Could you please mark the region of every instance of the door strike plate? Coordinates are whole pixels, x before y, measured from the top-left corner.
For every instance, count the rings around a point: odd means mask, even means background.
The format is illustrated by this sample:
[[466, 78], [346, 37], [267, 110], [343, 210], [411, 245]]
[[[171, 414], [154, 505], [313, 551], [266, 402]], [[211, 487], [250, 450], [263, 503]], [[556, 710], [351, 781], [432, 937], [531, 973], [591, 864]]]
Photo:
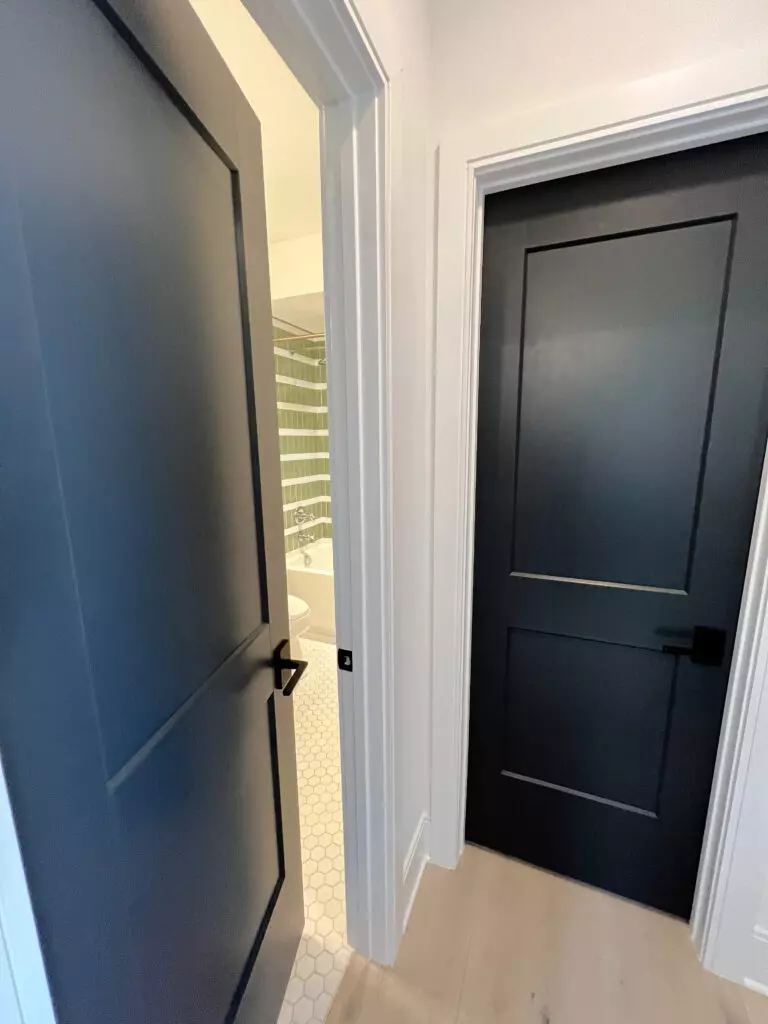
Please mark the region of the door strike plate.
[[353, 658], [351, 650], [343, 649], [339, 648], [337, 661], [339, 670], [350, 672], [353, 670]]

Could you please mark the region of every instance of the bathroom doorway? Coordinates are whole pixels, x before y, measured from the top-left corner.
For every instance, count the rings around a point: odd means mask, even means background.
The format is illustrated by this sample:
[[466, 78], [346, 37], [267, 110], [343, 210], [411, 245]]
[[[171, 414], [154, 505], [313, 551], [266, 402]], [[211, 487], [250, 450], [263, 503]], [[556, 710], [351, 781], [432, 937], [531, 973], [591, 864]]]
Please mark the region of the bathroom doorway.
[[273, 320], [285, 544], [292, 657], [307, 661], [307, 671], [293, 698], [305, 911], [305, 926], [278, 1024], [309, 1021], [318, 1024], [324, 1020], [352, 953], [347, 938], [336, 639], [326, 351], [322, 293], [273, 299]]
[[347, 937], [338, 675], [337, 670], [329, 430], [321, 194], [320, 112], [240, 0], [191, 0], [195, 9], [261, 122], [274, 353], [291, 657], [309, 663], [292, 696], [298, 781], [305, 924], [278, 1024], [323, 1024], [352, 952]]

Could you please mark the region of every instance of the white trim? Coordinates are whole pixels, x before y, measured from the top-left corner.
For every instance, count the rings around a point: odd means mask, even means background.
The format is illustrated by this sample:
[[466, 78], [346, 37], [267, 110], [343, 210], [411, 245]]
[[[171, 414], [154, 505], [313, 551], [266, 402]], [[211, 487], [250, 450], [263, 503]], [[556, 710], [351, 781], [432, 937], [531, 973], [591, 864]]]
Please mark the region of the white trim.
[[302, 477], [290, 478], [283, 478], [282, 484], [283, 488], [291, 486], [321, 481], [330, 481], [330, 474], [316, 474]]
[[304, 524], [297, 524], [291, 527], [284, 529], [284, 535], [287, 536], [293, 535], [305, 531], [311, 531], [315, 525], [327, 523], [331, 523], [332, 519], [329, 517], [318, 517]]
[[[327, 218], [344, 195], [355, 195], [355, 207], [342, 210], [343, 234], [324, 247], [324, 280], [333, 282], [346, 270], [358, 278], [357, 296], [326, 289], [326, 332], [331, 430], [331, 488], [334, 513], [334, 566], [337, 643], [355, 651], [355, 670], [340, 686], [345, 857], [347, 869], [347, 912], [350, 943], [359, 951], [382, 963], [393, 963], [399, 938], [396, 901], [394, 774], [392, 511], [389, 306], [376, 297], [386, 295], [389, 222], [386, 168], [386, 102], [381, 92], [325, 110], [322, 121], [322, 154], [326, 169], [329, 150], [339, 150], [344, 156], [333, 172], [323, 174], [324, 236], [328, 240]], [[343, 450], [351, 472], [346, 479], [336, 470]], [[367, 791], [349, 786], [351, 779], [367, 780]], [[350, 262], [353, 237], [360, 247], [356, 260]], [[387, 242], [384, 251], [375, 242], [382, 231]], [[348, 489], [359, 496], [360, 503], [350, 501]], [[365, 878], [350, 876], [350, 871], [365, 873]], [[361, 572], [362, 586], [353, 578]], [[367, 906], [358, 901], [365, 893]]]
[[274, 346], [274, 354], [279, 357], [289, 359], [309, 366], [318, 367], [321, 363], [320, 358], [312, 358]]
[[304, 499], [300, 499], [289, 503], [283, 503], [283, 511], [291, 511], [297, 508], [331, 501], [330, 493], [326, 494]]
[[744, 985], [753, 991], [763, 996], [768, 997], [768, 985], [747, 977], [744, 980]]
[[301, 452], [299, 453], [285, 453], [280, 455], [280, 462], [286, 462], [303, 461], [319, 459], [330, 459], [330, 452]]
[[275, 379], [277, 383], [291, 385], [310, 390], [317, 390], [322, 391], [327, 389], [327, 383], [323, 382], [314, 382], [277, 374]]
[[423, 873], [429, 860], [429, 817], [425, 811], [420, 817], [411, 839], [403, 865], [401, 890], [402, 896], [401, 929], [404, 932], [408, 922]]
[[286, 411], [307, 412], [311, 413], [324, 414], [328, 412], [327, 406], [315, 406], [301, 403], [281, 402], [277, 402], [277, 410]]
[[[714, 778], [707, 831], [703, 848], [692, 921], [693, 936], [705, 967], [731, 977], [746, 973], [738, 967], [744, 944], [740, 933], [750, 931], [744, 922], [756, 912], [761, 894], [753, 892], [749, 877], [742, 879], [736, 905], [727, 906], [738, 850], [739, 822], [744, 820], [745, 802], [760, 719], [761, 706], [768, 670], [768, 456], [764, 465], [731, 671], [729, 694], [724, 716], [717, 766]], [[757, 850], [757, 871], [764, 878], [763, 856]], [[748, 865], [741, 864], [739, 874], [751, 875]], [[757, 932], [752, 919], [752, 937]], [[759, 776], [765, 778], [764, 764]], [[759, 788], [764, 793], [762, 781]]]
[[[456, 866], [464, 843], [473, 564], [477, 378], [484, 194], [512, 188], [768, 130], [768, 76], [756, 48], [753, 62], [735, 57], [723, 71], [722, 80], [734, 83], [734, 92], [702, 103], [694, 102], [647, 116], [627, 115], [663, 89], [664, 82], [631, 86], [600, 98], [582, 96], [545, 115], [534, 110], [513, 125], [491, 125], [445, 141], [440, 148], [438, 276], [436, 286], [436, 375], [433, 592], [433, 656], [431, 858], [443, 866]], [[762, 657], [758, 668], [757, 620], [762, 620], [768, 576], [768, 524], [763, 501], [754, 539], [739, 629], [693, 917], [694, 936], [710, 969], [720, 970], [718, 957], [712, 951], [717, 935], [716, 920], [728, 869], [726, 852], [736, 835], [739, 779], [745, 768], [744, 734], [765, 678]], [[744, 93], [737, 87], [754, 72], [753, 81], [763, 81], [766, 86]], [[540, 123], [558, 127], [549, 139], [537, 136]], [[573, 130], [594, 123], [604, 113], [594, 130]]]

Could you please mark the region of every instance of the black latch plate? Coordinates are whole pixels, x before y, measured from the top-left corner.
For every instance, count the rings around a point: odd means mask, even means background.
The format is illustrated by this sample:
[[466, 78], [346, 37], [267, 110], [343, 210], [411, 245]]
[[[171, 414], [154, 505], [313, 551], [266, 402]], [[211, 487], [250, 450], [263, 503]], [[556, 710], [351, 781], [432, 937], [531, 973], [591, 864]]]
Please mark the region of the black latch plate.
[[353, 669], [353, 656], [351, 650], [343, 649], [339, 648], [338, 650], [337, 661], [339, 670], [351, 672]]

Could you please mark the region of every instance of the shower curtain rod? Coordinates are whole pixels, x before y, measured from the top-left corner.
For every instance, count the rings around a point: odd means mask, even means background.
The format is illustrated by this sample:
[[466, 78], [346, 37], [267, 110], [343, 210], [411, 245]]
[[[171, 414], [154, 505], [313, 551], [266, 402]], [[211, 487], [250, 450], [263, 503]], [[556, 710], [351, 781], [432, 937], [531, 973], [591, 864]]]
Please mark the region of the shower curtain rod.
[[294, 335], [278, 340], [287, 341], [307, 341], [325, 339], [325, 332], [321, 333], [300, 335]]

